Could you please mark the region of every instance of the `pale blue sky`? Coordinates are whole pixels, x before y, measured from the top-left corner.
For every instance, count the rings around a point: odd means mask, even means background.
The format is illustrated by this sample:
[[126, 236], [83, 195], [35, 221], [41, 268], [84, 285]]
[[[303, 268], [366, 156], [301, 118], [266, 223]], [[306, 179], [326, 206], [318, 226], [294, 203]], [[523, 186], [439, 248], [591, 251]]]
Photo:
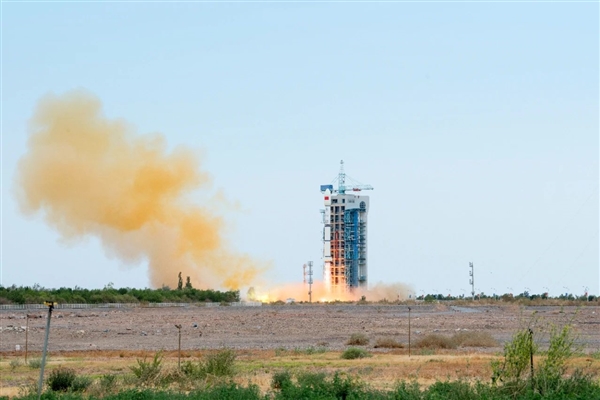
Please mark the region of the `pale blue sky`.
[[477, 291], [492, 292], [561, 292], [599, 292], [599, 3], [29, 3], [2, 3], [2, 156], [2, 284], [101, 287], [112, 281], [117, 286], [148, 286], [145, 264], [129, 267], [106, 255], [95, 237], [67, 247], [41, 217], [26, 218], [19, 213], [13, 194], [16, 163], [26, 150], [27, 123], [40, 96], [83, 87], [102, 99], [107, 117], [127, 119], [141, 133], [162, 132], [171, 146], [184, 145], [204, 151], [204, 165], [230, 200], [242, 203], [243, 211], [226, 215], [236, 229], [230, 236], [237, 249], [274, 264], [268, 276], [276, 282], [302, 281], [302, 264], [310, 259], [321, 266], [320, 184], [329, 183], [337, 173], [340, 158], [345, 160], [348, 175], [372, 186], [369, 234], [370, 281], [410, 283], [417, 292], [468, 293], [468, 262], [475, 262]]

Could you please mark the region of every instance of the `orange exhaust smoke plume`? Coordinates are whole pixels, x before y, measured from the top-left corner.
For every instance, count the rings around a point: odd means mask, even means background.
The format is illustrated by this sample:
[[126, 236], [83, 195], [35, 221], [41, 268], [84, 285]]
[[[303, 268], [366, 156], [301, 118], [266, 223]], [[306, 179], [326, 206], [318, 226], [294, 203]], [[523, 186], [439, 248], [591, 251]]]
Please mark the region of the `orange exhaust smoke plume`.
[[167, 154], [165, 140], [160, 134], [138, 136], [123, 120], [109, 120], [102, 115], [100, 100], [84, 92], [72, 92], [60, 97], [48, 96], [40, 102], [32, 120], [27, 154], [20, 160], [17, 177], [18, 196], [21, 208], [25, 213], [44, 212], [48, 224], [57, 229], [66, 240], [91, 235], [101, 238], [104, 247], [125, 261], [147, 260], [149, 264], [149, 278], [153, 286], [176, 284], [178, 271], [189, 277], [196, 287], [221, 287], [236, 289], [252, 282], [261, 270], [249, 257], [231, 252], [223, 239], [224, 221], [206, 208], [199, 207], [186, 202], [186, 195], [207, 186], [210, 177], [199, 169], [199, 157], [191, 151], [181, 148]]
[[[406, 300], [413, 291], [409, 286], [401, 283], [388, 284], [378, 283], [367, 289], [356, 289], [351, 292], [344, 292], [336, 294], [329, 293], [322, 282], [315, 282], [312, 286], [312, 302], [318, 302], [345, 301], [355, 301], [360, 300], [363, 295], [367, 301], [379, 301], [384, 299], [389, 301]], [[288, 284], [272, 288], [262, 289], [252, 289], [252, 292], [247, 294], [250, 300], [257, 300], [265, 302], [277, 301], [278, 300], [284, 301], [289, 298], [293, 298], [296, 301], [308, 301], [308, 286], [305, 284]]]

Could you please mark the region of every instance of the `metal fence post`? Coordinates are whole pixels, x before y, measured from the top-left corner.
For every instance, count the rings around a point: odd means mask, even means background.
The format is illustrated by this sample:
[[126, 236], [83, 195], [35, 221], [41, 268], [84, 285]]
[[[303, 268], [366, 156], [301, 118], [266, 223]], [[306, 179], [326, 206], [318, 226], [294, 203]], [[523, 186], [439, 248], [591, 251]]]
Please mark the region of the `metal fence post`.
[[47, 348], [49, 336], [51, 317], [53, 309], [56, 303], [52, 302], [47, 302], [43, 303], [48, 307], [48, 316], [46, 328], [44, 345], [42, 358], [40, 370], [40, 375], [38, 385], [38, 400], [41, 398], [41, 395], [43, 383], [44, 370], [45, 366], [47, 352]]

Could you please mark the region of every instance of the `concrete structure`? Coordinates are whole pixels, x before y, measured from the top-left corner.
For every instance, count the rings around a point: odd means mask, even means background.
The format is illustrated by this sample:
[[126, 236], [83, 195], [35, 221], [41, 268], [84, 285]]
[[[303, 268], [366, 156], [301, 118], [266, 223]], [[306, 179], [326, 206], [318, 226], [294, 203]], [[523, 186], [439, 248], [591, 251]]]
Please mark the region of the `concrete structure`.
[[367, 244], [369, 197], [364, 195], [354, 194], [364, 190], [372, 190], [372, 186], [355, 183], [346, 183], [350, 178], [345, 175], [343, 161], [341, 161], [340, 172], [337, 179], [338, 188], [334, 189], [333, 185], [321, 185], [321, 191], [324, 196], [324, 204], [325, 208], [321, 211], [323, 216], [323, 266], [325, 287], [332, 293], [340, 293], [360, 287], [366, 287], [368, 279]]

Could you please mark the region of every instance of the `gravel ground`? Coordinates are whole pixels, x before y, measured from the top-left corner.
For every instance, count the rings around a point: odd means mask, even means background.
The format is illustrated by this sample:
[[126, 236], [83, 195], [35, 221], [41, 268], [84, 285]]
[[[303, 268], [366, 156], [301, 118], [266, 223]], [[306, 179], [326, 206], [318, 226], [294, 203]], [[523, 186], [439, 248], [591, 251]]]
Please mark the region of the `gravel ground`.
[[[122, 350], [173, 350], [177, 348], [177, 323], [182, 325], [182, 349], [211, 349], [225, 346], [238, 349], [250, 349], [305, 348], [311, 346], [325, 346], [332, 350], [342, 349], [352, 333], [361, 332], [373, 340], [380, 337], [392, 337], [402, 342], [408, 342], [408, 309], [406, 305], [288, 304], [257, 307], [206, 307], [194, 306], [162, 309], [152, 308], [115, 309], [55, 310], [52, 317], [49, 351]], [[500, 347], [478, 351], [500, 351], [502, 343], [509, 339], [519, 327], [527, 327], [531, 320], [537, 317], [536, 333], [551, 324], [561, 325], [571, 320], [586, 352], [598, 351], [600, 347], [600, 307], [521, 307], [509, 305], [495, 306], [451, 306], [443, 304], [411, 304], [411, 327], [413, 341], [426, 334], [435, 333], [450, 335], [461, 330], [488, 332], [500, 342]], [[28, 351], [41, 351], [46, 323], [46, 313], [40, 310], [20, 311], [0, 311], [0, 353], [14, 352], [17, 344], [23, 351], [25, 344], [26, 314], [39, 317], [29, 319]], [[540, 334], [542, 342], [548, 337]]]

